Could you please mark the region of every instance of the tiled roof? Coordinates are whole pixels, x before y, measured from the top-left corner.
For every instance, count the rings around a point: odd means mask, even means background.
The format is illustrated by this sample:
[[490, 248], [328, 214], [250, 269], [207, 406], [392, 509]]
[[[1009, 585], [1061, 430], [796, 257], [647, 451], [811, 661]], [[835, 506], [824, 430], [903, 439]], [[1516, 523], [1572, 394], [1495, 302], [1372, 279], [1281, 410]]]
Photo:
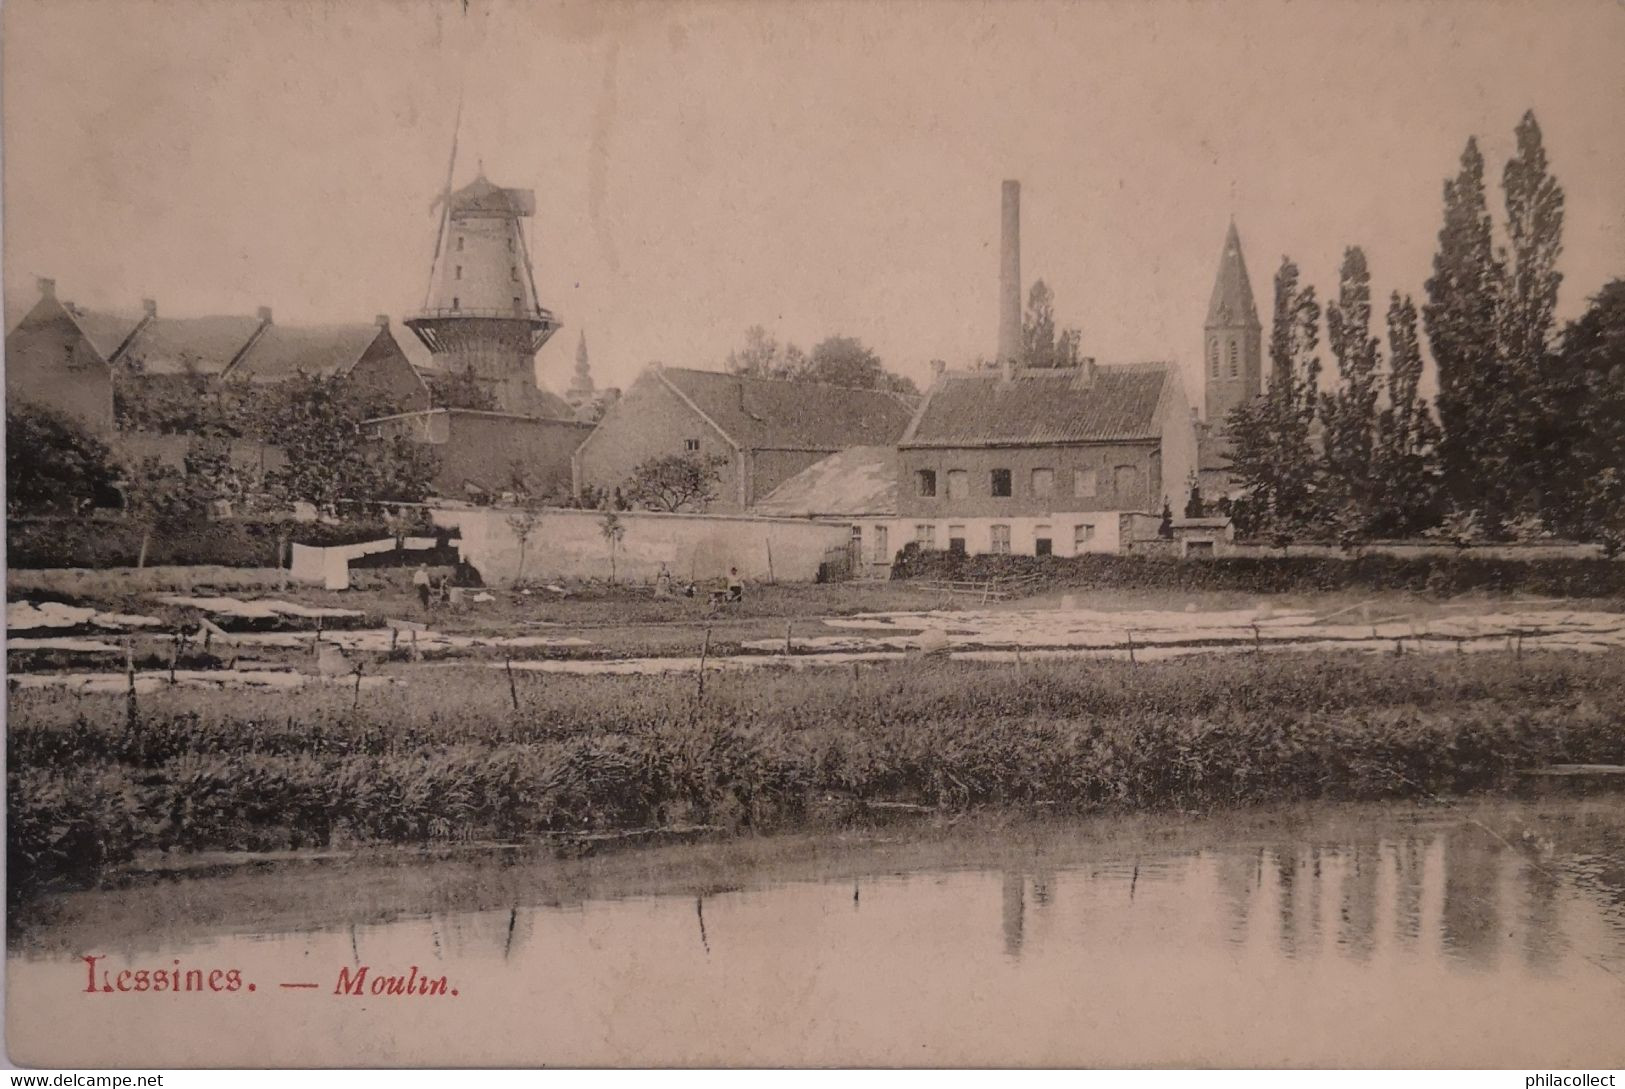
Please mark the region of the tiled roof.
[[829, 456], [786, 480], [755, 506], [755, 513], [788, 516], [853, 516], [894, 514], [897, 508], [899, 461], [897, 448], [889, 446], [861, 446], [847, 449]]
[[1162, 363], [1095, 366], [1091, 381], [1089, 368], [1034, 368], [1019, 370], [1007, 380], [998, 369], [946, 373], [938, 379], [901, 442], [901, 446], [998, 446], [1146, 440], [1161, 437], [1156, 413], [1170, 375], [1169, 365]]
[[743, 449], [836, 451], [857, 445], [886, 445], [894, 443], [907, 426], [913, 411], [913, 399], [890, 392], [737, 376], [720, 372], [665, 367], [656, 372], [659, 378], [691, 402]]
[[124, 351], [123, 360], [146, 374], [177, 374], [192, 370], [205, 375], [222, 373], [248, 344], [262, 323], [255, 317], [219, 316], [192, 318], [168, 318], [160, 316], [147, 323]]
[[300, 374], [312, 376], [332, 376], [346, 374], [385, 330], [374, 324], [359, 324], [289, 327], [272, 324], [268, 327], [231, 371], [231, 377], [263, 382], [279, 381]]

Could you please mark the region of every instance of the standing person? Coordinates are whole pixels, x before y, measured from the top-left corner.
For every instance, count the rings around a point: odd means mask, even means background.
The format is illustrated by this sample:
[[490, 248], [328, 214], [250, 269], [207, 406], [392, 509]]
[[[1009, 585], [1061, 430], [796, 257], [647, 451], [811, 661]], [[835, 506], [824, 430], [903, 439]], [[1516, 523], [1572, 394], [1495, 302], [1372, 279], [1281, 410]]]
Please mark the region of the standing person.
[[431, 580], [425, 564], [420, 564], [413, 576], [412, 582], [420, 601], [422, 607], [425, 611], [429, 610], [431, 591]]
[[666, 565], [662, 563], [655, 581], [655, 596], [661, 598], [670, 597], [672, 592], [671, 577]]
[[744, 583], [735, 567], [730, 567], [727, 584], [727, 597], [730, 602], [742, 602], [743, 598]]

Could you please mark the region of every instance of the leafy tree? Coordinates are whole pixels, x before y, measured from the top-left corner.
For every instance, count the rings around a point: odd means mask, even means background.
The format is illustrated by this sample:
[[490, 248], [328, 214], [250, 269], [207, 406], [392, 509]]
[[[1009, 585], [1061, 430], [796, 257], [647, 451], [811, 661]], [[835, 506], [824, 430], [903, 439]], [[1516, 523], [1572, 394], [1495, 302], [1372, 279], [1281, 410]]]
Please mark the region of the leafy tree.
[[609, 547], [611, 568], [610, 581], [613, 586], [616, 580], [616, 556], [620, 542], [624, 539], [626, 528], [618, 513], [611, 511], [604, 513], [600, 523], [600, 531]]
[[835, 385], [915, 394], [919, 391], [910, 379], [886, 371], [877, 355], [856, 338], [841, 336], [830, 337], [819, 343], [809, 355], [793, 344], [781, 345], [763, 326], [755, 325], [746, 330], [746, 346], [729, 354], [724, 366], [729, 373], [743, 376]]
[[1434, 460], [1440, 433], [1425, 399], [1418, 394], [1423, 364], [1417, 329], [1417, 311], [1412, 299], [1393, 293], [1387, 315], [1389, 366], [1387, 378], [1387, 406], [1378, 414], [1373, 464], [1371, 523], [1374, 533], [1400, 537], [1420, 533], [1438, 524], [1441, 513], [1439, 474]]
[[427, 378], [432, 406], [440, 408], [452, 408], [485, 411], [495, 411], [497, 407], [496, 397], [488, 386], [479, 382], [471, 367], [463, 370], [434, 375]]
[[108, 446], [75, 421], [57, 412], [29, 404], [7, 406], [6, 441], [7, 475], [6, 501], [8, 516], [48, 513], [74, 513], [98, 503], [109, 505], [116, 503], [118, 470]]
[[519, 555], [514, 582], [514, 586], [522, 586], [525, 560], [528, 544], [543, 521], [544, 511], [538, 504], [522, 502], [518, 508], [508, 514], [506, 521], [519, 543]]
[[378, 406], [366, 390], [338, 378], [302, 376], [280, 384], [276, 401], [268, 406], [266, 420], [289, 458], [286, 466], [270, 474], [270, 487], [286, 501], [303, 501], [332, 512], [341, 501], [384, 502], [419, 502], [429, 496], [439, 460], [431, 447], [397, 435], [383, 440], [368, 434], [361, 423], [377, 414]]
[[1322, 514], [1337, 521], [1343, 534], [1362, 535], [1369, 527], [1375, 488], [1373, 468], [1378, 396], [1378, 339], [1370, 335], [1371, 310], [1369, 269], [1361, 247], [1345, 249], [1337, 299], [1326, 307], [1326, 321], [1329, 346], [1337, 363], [1340, 384], [1335, 391], [1320, 395], [1320, 414], [1324, 430]]
[[1444, 217], [1423, 312], [1424, 324], [1438, 371], [1439, 391], [1437, 402], [1441, 426], [1440, 461], [1446, 492], [1457, 509], [1481, 511], [1483, 522], [1498, 526], [1511, 514], [1511, 490], [1508, 485], [1514, 474], [1514, 443], [1508, 439], [1514, 393], [1498, 354], [1498, 320], [1505, 269], [1495, 253], [1483, 177], [1484, 162], [1475, 139], [1468, 139], [1458, 174], [1444, 183]]
[[900, 393], [917, 394], [918, 390], [912, 380], [886, 371], [879, 357], [856, 337], [832, 336], [817, 344], [798, 373], [791, 375], [797, 380], [864, 389], [888, 390]]
[[1316, 354], [1320, 309], [1312, 286], [1299, 287], [1299, 269], [1285, 256], [1275, 278], [1275, 302], [1270, 345], [1271, 379], [1266, 395], [1234, 409], [1226, 419], [1226, 431], [1231, 437], [1231, 468], [1246, 501], [1238, 504], [1238, 527], [1245, 533], [1265, 532], [1288, 540], [1305, 532], [1314, 518], [1316, 494], [1316, 464], [1311, 433], [1317, 406], [1320, 363]]
[[1068, 328], [1057, 333], [1054, 312], [1054, 294], [1043, 280], [1038, 280], [1031, 287], [1022, 326], [1023, 356], [1022, 362], [1027, 366], [1045, 368], [1078, 366], [1081, 362], [1081, 332], [1075, 328]]
[[725, 456], [684, 453], [649, 459], [635, 467], [624, 486], [626, 499], [630, 504], [651, 510], [671, 512], [690, 509], [703, 511], [716, 497], [721, 478], [721, 467], [727, 463]]
[[1568, 421], [1571, 441], [1554, 476], [1554, 485], [1547, 499], [1547, 521], [1559, 532], [1579, 539], [1600, 541], [1611, 556], [1625, 546], [1625, 279], [1614, 279], [1593, 298], [1586, 312], [1565, 329], [1558, 357], [1554, 401], [1554, 411]]
[[745, 333], [746, 346], [729, 354], [724, 365], [729, 373], [747, 377], [776, 378], [784, 377], [787, 365], [785, 350], [766, 328], [758, 324], [748, 328]]

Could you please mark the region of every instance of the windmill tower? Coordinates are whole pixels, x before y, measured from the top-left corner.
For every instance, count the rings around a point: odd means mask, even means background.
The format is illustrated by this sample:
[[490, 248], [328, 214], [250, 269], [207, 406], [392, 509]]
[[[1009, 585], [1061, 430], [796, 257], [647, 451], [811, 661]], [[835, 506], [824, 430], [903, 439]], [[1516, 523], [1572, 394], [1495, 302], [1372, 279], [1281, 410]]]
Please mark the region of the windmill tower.
[[424, 308], [405, 323], [432, 353], [437, 366], [451, 373], [467, 373], [492, 394], [497, 410], [521, 415], [550, 417], [563, 415], [561, 399], [538, 388], [534, 371], [534, 356], [560, 326], [558, 319], [537, 298], [531, 260], [521, 221], [535, 214], [534, 191], [498, 187], [481, 174], [460, 190], [442, 194], [442, 215]]

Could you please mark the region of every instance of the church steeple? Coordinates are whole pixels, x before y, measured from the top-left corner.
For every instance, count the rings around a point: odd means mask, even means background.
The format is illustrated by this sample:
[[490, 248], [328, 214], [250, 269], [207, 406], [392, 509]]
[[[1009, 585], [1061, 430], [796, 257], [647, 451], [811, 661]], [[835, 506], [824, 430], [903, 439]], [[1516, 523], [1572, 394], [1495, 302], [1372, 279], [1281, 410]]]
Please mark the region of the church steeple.
[[584, 399], [590, 398], [594, 391], [594, 384], [590, 374], [588, 353], [583, 330], [579, 336], [575, 359], [574, 375], [569, 388], [570, 399], [573, 404], [577, 397]]
[[1203, 357], [1204, 361], [1206, 421], [1211, 425], [1219, 425], [1232, 409], [1259, 396], [1262, 391], [1261, 328], [1236, 225], [1232, 218], [1227, 232], [1204, 328]]

